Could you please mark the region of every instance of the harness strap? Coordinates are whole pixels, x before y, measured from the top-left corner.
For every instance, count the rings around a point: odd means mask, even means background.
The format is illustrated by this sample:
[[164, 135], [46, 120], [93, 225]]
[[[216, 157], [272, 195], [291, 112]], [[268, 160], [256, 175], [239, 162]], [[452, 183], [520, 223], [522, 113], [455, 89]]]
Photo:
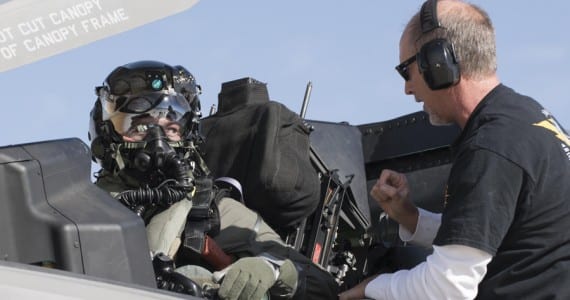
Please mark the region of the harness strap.
[[207, 244], [208, 237], [215, 237], [219, 233], [220, 227], [220, 220], [219, 211], [217, 205], [218, 200], [226, 196], [227, 192], [223, 189], [219, 190], [213, 188], [211, 179], [197, 181], [197, 192], [192, 200], [193, 206], [187, 218], [183, 235], [182, 250], [181, 256], [186, 260], [194, 261], [199, 261], [205, 253]]

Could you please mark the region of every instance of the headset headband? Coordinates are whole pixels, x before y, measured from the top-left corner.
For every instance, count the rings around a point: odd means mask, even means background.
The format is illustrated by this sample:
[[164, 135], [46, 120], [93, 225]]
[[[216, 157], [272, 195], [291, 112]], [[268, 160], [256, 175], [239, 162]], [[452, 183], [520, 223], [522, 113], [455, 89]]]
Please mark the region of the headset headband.
[[422, 33], [425, 34], [437, 28], [441, 27], [437, 17], [437, 0], [427, 0], [422, 6], [420, 12], [420, 21], [421, 25]]

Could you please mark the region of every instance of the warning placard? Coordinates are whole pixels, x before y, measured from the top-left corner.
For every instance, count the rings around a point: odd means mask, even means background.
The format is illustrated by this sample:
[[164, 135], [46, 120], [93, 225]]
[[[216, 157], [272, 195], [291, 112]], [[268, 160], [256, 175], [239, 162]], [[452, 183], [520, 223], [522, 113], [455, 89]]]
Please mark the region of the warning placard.
[[165, 1], [135, 0], [9, 0], [0, 1], [0, 71], [4, 71], [107, 37], [188, 9], [198, 2], [198, 0], [171, 0]]

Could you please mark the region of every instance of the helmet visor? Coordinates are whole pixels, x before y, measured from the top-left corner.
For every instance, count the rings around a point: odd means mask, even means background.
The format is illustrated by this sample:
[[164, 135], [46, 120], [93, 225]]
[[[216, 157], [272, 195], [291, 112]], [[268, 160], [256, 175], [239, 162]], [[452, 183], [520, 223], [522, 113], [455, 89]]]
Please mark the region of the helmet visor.
[[177, 93], [164, 90], [161, 91], [146, 93], [134, 96], [125, 95], [119, 96], [100, 95], [104, 107], [103, 112], [103, 120], [110, 120], [116, 132], [124, 136], [139, 136], [144, 133], [149, 126], [156, 125], [162, 126], [165, 130], [173, 130], [176, 124], [179, 130], [184, 127], [185, 116], [191, 109], [185, 97]]

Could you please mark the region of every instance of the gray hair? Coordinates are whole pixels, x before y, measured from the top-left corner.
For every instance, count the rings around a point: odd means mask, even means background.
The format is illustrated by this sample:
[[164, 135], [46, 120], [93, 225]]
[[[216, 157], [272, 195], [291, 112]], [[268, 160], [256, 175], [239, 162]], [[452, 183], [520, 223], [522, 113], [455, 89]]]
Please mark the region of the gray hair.
[[474, 79], [480, 79], [495, 73], [497, 69], [495, 37], [494, 29], [490, 18], [484, 10], [475, 5], [458, 1], [454, 1], [456, 5], [449, 5], [444, 8], [438, 7], [438, 17], [441, 27], [422, 35], [419, 12], [415, 14], [407, 24], [406, 29], [408, 40], [407, 42], [414, 45], [417, 51], [427, 42], [437, 38], [443, 38], [452, 43], [457, 57], [462, 75]]

